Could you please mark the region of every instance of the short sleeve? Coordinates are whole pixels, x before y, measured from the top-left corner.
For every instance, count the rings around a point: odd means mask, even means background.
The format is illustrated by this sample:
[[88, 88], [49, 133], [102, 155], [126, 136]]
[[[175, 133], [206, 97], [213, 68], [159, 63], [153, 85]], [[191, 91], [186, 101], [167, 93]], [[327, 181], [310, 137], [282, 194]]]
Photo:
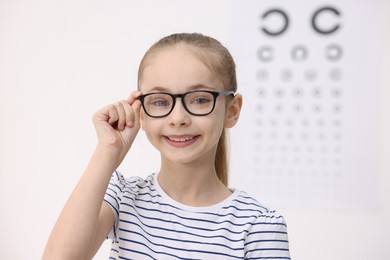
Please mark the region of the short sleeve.
[[245, 259], [284, 259], [290, 259], [287, 226], [283, 217], [274, 211], [268, 211], [263, 214], [259, 215], [248, 232], [245, 243]]
[[107, 190], [103, 200], [110, 206], [115, 216], [115, 220], [114, 225], [108, 236], [108, 238], [112, 239], [116, 239], [116, 231], [118, 226], [120, 207], [120, 203], [122, 199], [123, 190], [125, 187], [125, 182], [124, 178], [120, 172], [116, 171], [112, 174]]

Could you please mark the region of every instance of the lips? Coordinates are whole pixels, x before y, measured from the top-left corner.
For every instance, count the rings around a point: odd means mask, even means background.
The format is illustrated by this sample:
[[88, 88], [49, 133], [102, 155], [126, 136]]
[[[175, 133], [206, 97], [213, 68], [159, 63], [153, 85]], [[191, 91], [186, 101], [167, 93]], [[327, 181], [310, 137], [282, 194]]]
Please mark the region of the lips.
[[180, 142], [185, 142], [193, 139], [194, 138], [193, 136], [183, 137], [168, 137], [170, 136], [166, 137], [171, 141]]
[[170, 136], [165, 136], [165, 140], [172, 146], [177, 147], [185, 147], [195, 142], [199, 136], [189, 135], [172, 135]]

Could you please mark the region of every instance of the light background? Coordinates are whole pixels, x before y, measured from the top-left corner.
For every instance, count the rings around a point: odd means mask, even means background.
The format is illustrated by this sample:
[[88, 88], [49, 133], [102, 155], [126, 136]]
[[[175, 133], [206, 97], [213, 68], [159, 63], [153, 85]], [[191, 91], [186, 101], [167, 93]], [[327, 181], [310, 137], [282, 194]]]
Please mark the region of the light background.
[[[91, 120], [92, 114], [103, 105], [126, 97], [136, 86], [136, 73], [140, 59], [148, 47], [161, 37], [174, 32], [195, 31], [214, 36], [229, 48], [231, 37], [229, 33], [229, 2], [220, 0], [206, 1], [95, 1], [1, 0], [0, 5], [0, 200], [1, 205], [0, 238], [0, 259], [39, 259], [51, 230], [66, 200], [83, 171], [96, 144], [96, 139]], [[363, 260], [368, 259], [385, 260], [390, 258], [390, 249], [387, 235], [390, 231], [390, 102], [390, 17], [390, 1], [381, 0], [382, 51], [380, 87], [380, 170], [375, 174], [377, 203], [375, 207], [350, 209], [315, 209], [284, 206], [276, 208], [287, 218], [292, 258], [298, 260], [341, 260], [348, 259]], [[158, 169], [159, 158], [142, 133], [119, 170], [126, 175], [137, 175], [144, 176]], [[106, 241], [94, 259], [108, 259], [109, 241]], [[258, 200], [272, 207], [276, 205], [271, 201]], [[231, 174], [245, 174], [243, 170]], [[231, 160], [239, 161], [239, 157]]]

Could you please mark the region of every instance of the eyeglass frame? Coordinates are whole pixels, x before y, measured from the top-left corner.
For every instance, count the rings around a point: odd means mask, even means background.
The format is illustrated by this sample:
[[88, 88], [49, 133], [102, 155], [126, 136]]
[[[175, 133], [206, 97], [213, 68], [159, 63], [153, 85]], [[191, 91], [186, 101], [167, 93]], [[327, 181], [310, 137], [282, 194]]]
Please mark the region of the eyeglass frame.
[[[220, 96], [235, 96], [235, 91], [220, 91], [200, 90], [194, 90], [186, 92], [185, 93], [173, 94], [166, 92], [154, 92], [141, 95], [136, 98], [140, 101], [143, 108], [145, 112], [149, 117], [156, 118], [162, 118], [168, 116], [173, 110], [176, 104], [176, 100], [177, 98], [181, 98], [181, 102], [184, 108], [190, 115], [197, 116], [206, 116], [210, 114], [214, 111], [216, 103], [217, 97]], [[211, 110], [207, 113], [203, 114], [199, 114], [191, 112], [187, 107], [184, 100], [186, 95], [196, 92], [206, 92], [212, 94], [213, 98], [213, 105]], [[144, 99], [148, 96], [152, 95], [155, 94], [164, 94], [168, 95], [172, 98], [172, 102], [171, 109], [164, 115], [158, 116], [154, 116], [150, 115], [145, 107], [144, 103]]]

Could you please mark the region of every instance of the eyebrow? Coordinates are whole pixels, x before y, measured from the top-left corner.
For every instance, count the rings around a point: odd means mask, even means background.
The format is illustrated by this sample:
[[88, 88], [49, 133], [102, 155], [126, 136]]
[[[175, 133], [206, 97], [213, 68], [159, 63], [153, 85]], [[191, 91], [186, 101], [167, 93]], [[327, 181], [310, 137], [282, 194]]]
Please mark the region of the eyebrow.
[[[196, 85], [189, 86], [184, 92], [195, 90], [211, 90], [215, 91], [216, 89], [212, 87], [202, 84], [194, 84]], [[170, 93], [169, 88], [158, 86], [156, 86], [147, 91], [147, 93], [158, 92], [166, 92]]]

